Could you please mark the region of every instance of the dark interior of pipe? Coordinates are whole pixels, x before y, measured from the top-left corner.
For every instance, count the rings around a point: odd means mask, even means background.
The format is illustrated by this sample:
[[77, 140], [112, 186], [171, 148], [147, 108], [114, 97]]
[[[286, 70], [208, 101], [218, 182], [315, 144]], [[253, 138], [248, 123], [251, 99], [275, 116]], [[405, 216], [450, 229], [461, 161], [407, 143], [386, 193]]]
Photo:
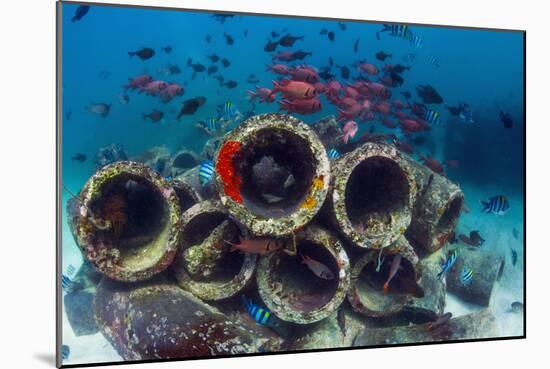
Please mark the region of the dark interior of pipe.
[[287, 130], [269, 128], [258, 131], [252, 140], [242, 147], [238, 156], [234, 162], [237, 168], [237, 175], [242, 178], [241, 195], [246, 206], [254, 213], [260, 216], [274, 218], [281, 217], [293, 212], [303, 201], [309, 190], [315, 173], [316, 159], [311, 152], [307, 141]]
[[149, 245], [165, 228], [169, 220], [168, 205], [159, 191], [152, 183], [142, 177], [126, 173], [122, 173], [105, 184], [101, 190], [101, 195], [89, 206], [95, 216], [110, 222], [111, 227], [102, 234], [103, 243], [111, 244], [115, 248], [119, 250], [123, 259], [127, 255], [135, 255], [141, 252], [142, 248]]
[[450, 232], [454, 228], [459, 217], [462, 209], [463, 203], [463, 197], [455, 197], [447, 206], [445, 210], [441, 216], [436, 226], [436, 234]]
[[182, 214], [184, 212], [196, 203], [194, 196], [192, 195], [188, 189], [182, 186], [178, 186], [177, 184], [173, 186], [173, 187], [176, 193], [181, 210]]
[[[377, 259], [368, 263], [363, 269], [360, 274], [358, 283], [361, 285], [367, 284], [371, 290], [377, 291], [381, 294], [383, 294], [383, 287], [389, 276], [392, 262], [395, 255], [392, 254], [383, 256], [383, 257], [379, 271], [377, 271], [377, 267], [378, 263]], [[393, 294], [394, 293], [401, 294], [412, 293], [411, 289], [415, 284], [415, 275], [413, 265], [406, 259], [401, 257], [400, 268], [389, 283], [389, 289], [387, 295]]]
[[355, 167], [348, 181], [345, 194], [345, 203], [348, 217], [356, 229], [361, 232], [370, 232], [375, 224], [378, 230], [380, 226], [389, 225], [392, 216], [408, 207], [409, 185], [404, 173], [396, 162], [385, 157], [375, 156], [365, 160]]
[[[223, 242], [224, 240], [233, 243], [239, 243], [239, 235], [237, 227], [231, 222], [226, 233], [228, 237], [220, 241], [211, 247], [220, 247], [224, 249], [222, 256], [217, 262], [212, 274], [207, 277], [197, 279], [204, 282], [207, 281], [215, 281], [221, 283], [229, 281], [235, 277], [239, 273], [244, 261], [244, 254], [237, 251], [233, 252], [229, 252], [229, 245]], [[214, 229], [227, 219], [227, 215], [220, 212], [211, 212], [198, 215], [191, 220], [186, 226], [186, 230], [183, 236], [183, 245], [190, 246], [199, 244], [205, 240], [211, 234]]]
[[172, 166], [178, 169], [186, 169], [191, 168], [197, 165], [198, 163], [194, 156], [192, 154], [185, 152], [178, 154], [174, 159], [172, 163]]
[[[296, 311], [309, 312], [315, 310], [327, 304], [333, 297], [337, 289], [339, 280], [338, 276], [339, 272], [335, 259], [329, 251], [324, 248], [309, 241], [300, 241], [297, 245], [297, 256], [291, 256], [280, 253], [281, 262], [273, 269], [272, 276], [273, 282], [279, 282], [283, 285], [283, 290], [281, 294], [286, 300], [288, 305], [292, 306]], [[329, 280], [317, 276], [308, 265], [302, 262], [302, 255], [306, 256], [324, 265], [331, 271], [333, 278]]]

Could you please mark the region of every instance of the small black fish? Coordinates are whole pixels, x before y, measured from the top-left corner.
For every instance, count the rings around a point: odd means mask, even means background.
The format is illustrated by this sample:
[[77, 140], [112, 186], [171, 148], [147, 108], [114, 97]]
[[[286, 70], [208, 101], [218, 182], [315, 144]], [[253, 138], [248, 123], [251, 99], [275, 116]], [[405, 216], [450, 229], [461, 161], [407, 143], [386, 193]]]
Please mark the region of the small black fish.
[[152, 110], [154, 111], [148, 114], [142, 114], [144, 120], [148, 118], [154, 123], [156, 123], [162, 120], [164, 116], [164, 113], [160, 111], [156, 110]]
[[86, 161], [88, 156], [82, 153], [76, 153], [71, 159], [74, 161], [78, 161], [76, 162], [82, 163]]
[[232, 45], [234, 44], [234, 40], [232, 36], [226, 33], [224, 33], [224, 36], [226, 40], [227, 45]]
[[132, 52], [133, 51], [128, 52], [129, 57], [133, 57], [134, 55], [138, 56], [141, 60], [146, 60], [151, 58], [155, 55], [155, 51], [151, 48], [147, 47], [142, 47], [142, 49]]
[[515, 239], [518, 239], [519, 235], [519, 234], [518, 230], [514, 227], [512, 230], [512, 233]]
[[345, 28], [347, 28], [345, 23], [341, 22], [338, 22], [338, 24], [339, 28], [343, 31], [347, 29]]
[[513, 126], [513, 120], [510, 114], [506, 112], [500, 112], [500, 118], [504, 128], [512, 128]]
[[392, 54], [388, 54], [382, 51], [380, 51], [376, 53], [376, 59], [381, 60], [379, 61], [384, 61], [386, 58], [391, 57], [392, 57]]
[[260, 82], [260, 80], [254, 75], [256, 74], [250, 74], [247, 79], [247, 82], [252, 84], [256, 84]]
[[213, 78], [217, 80], [218, 80], [218, 81], [220, 84], [221, 85], [224, 80], [224, 77], [220, 75], [215, 76]]
[[350, 71], [349, 67], [345, 66], [337, 66], [339, 65], [335, 66], [340, 69], [341, 73], [341, 77], [344, 79], [348, 79], [350, 76]]
[[167, 54], [171, 53], [172, 49], [173, 50], [171, 46], [167, 45], [167, 46], [161, 48], [161, 50], [165, 52]]
[[412, 94], [408, 91], [404, 91], [401, 93], [405, 98], [406, 100], [410, 99], [412, 96]]
[[325, 80], [330, 80], [334, 79], [335, 76], [331, 73], [330, 74], [330, 69], [325, 69], [327, 70], [322, 70], [319, 74], [319, 76]]
[[276, 38], [280, 36], [280, 34], [278, 32], [274, 31], [271, 32], [271, 37]]
[[246, 28], [244, 31], [244, 37], [247, 37], [248, 33], [248, 31]]
[[220, 59], [220, 58], [217, 54], [213, 54], [211, 55], [207, 55], [208, 58], [214, 63], [218, 62]]
[[187, 63], [188, 67], [191, 67], [194, 71], [195, 72], [199, 72], [197, 73], [204, 72], [206, 69], [206, 67], [200, 63], [192, 64], [192, 60], [193, 59], [189, 58]]
[[420, 85], [416, 86], [417, 93], [421, 98], [425, 104], [439, 104], [443, 103], [443, 99], [438, 93], [435, 89], [435, 88], [430, 85]]
[[335, 33], [332, 31], [328, 32], [327, 35], [328, 39], [332, 42], [335, 41]]
[[461, 109], [460, 103], [459, 105], [455, 107], [453, 106], [446, 106], [447, 109], [452, 116], [458, 116], [462, 111], [462, 107]]
[[72, 22], [79, 21], [89, 12], [90, 6], [85, 5], [81, 5], [76, 9], [75, 14], [72, 18], [71, 20]]
[[65, 118], [66, 120], [70, 120], [70, 119], [72, 115], [72, 110], [68, 110], [65, 114]]
[[185, 101], [182, 103], [182, 107], [176, 118], [178, 120], [180, 120], [183, 115], [192, 115], [208, 100], [204, 97], [200, 96]]
[[328, 30], [324, 28], [322, 30], [321, 28], [320, 35], [324, 35], [327, 34]]
[[223, 84], [225, 86], [230, 89], [232, 89], [236, 87], [237, 87], [238, 83], [235, 81], [231, 80]]
[[[391, 71], [392, 73], [396, 73], [400, 74], [406, 70], [410, 70], [412, 68], [409, 66], [404, 66], [400, 64], [399, 64], [392, 66]], [[390, 54], [389, 54], [390, 56], [392, 55]]]
[[302, 60], [306, 57], [312, 55], [312, 52], [305, 52], [301, 50], [297, 50], [299, 51], [294, 52], [293, 56], [293, 60]]
[[360, 39], [357, 39], [354, 44], [354, 52], [357, 53], [358, 51], [358, 50]]
[[211, 36], [209, 35], [208, 34], [205, 38], [206, 42], [209, 43], [211, 42]]
[[516, 265], [518, 256], [516, 251], [514, 249], [510, 248], [511, 253], [512, 265], [514, 266]]
[[379, 40], [380, 40], [380, 36], [379, 32], [376, 32], [376, 39]]
[[221, 59], [221, 62], [224, 67], [226, 67], [226, 68], [230, 66], [231, 64], [229, 60], [224, 58], [225, 59]]
[[276, 41], [272, 41], [268, 39], [266, 46], [264, 47], [264, 51], [269, 52], [275, 51], [275, 50], [279, 43]]
[[334, 65], [332, 57], [329, 57], [329, 65], [332, 66]]
[[207, 73], [208, 75], [212, 75], [214, 73], [218, 71], [218, 67], [213, 65], [208, 68]]
[[282, 46], [287, 47], [292, 47], [295, 42], [304, 38], [304, 36], [293, 36], [290, 34], [288, 34], [284, 36], [277, 42]]
[[227, 14], [217, 13], [212, 15], [212, 19], [213, 17], [214, 19], [222, 24], [224, 24], [226, 20], [235, 16], [234, 14]]

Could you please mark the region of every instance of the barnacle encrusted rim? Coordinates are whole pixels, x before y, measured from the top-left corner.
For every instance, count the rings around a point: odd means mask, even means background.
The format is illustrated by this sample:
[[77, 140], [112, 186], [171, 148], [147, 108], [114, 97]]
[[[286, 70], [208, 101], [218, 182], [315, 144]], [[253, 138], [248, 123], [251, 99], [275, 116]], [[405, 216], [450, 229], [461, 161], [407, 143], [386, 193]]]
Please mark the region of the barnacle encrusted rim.
[[[403, 235], [411, 223], [413, 207], [417, 191], [416, 183], [407, 161], [402, 158], [400, 153], [394, 146], [375, 143], [367, 143], [334, 161], [333, 166], [332, 181], [331, 185], [333, 189], [330, 199], [330, 204], [332, 208], [332, 216], [339, 229], [348, 240], [360, 247], [378, 249], [390, 245]], [[393, 162], [398, 166], [408, 185], [406, 196], [406, 206], [391, 215], [390, 225], [383, 224], [384, 232], [376, 234], [360, 233], [352, 223], [348, 215], [346, 204], [346, 190], [351, 177], [357, 167], [369, 160], [378, 158], [384, 158]]]
[[276, 316], [285, 321], [300, 324], [307, 324], [317, 322], [326, 318], [333, 312], [338, 309], [345, 297], [350, 285], [350, 261], [341, 241], [330, 232], [317, 226], [308, 226], [296, 234], [296, 242], [307, 241], [325, 249], [334, 258], [338, 271], [337, 277], [338, 281], [334, 294], [326, 304], [311, 311], [305, 312], [295, 308], [287, 301], [288, 297], [283, 295], [283, 292], [279, 282], [272, 280], [272, 271], [280, 262], [282, 256], [289, 257], [281, 251], [265, 255], [260, 258], [256, 277], [257, 281], [259, 294], [266, 305]]
[[[406, 305], [410, 298], [410, 294], [399, 294], [391, 293], [386, 295], [370, 286], [360, 293], [359, 279], [364, 268], [371, 263], [377, 264], [378, 257], [399, 254], [412, 266], [412, 270], [416, 282], [421, 278], [421, 266], [418, 256], [403, 235], [395, 243], [380, 250], [367, 250], [354, 264], [351, 271], [351, 285], [348, 290], [347, 297], [350, 304], [355, 311], [368, 317], [377, 318], [389, 316], [400, 312]], [[381, 299], [385, 302], [384, 307], [377, 306]], [[382, 255], [378, 254], [382, 251]]]
[[[105, 166], [90, 177], [84, 186], [80, 194], [80, 210], [76, 223], [76, 233], [78, 244], [86, 258], [103, 274], [115, 280], [129, 282], [145, 280], [164, 270], [171, 264], [179, 245], [181, 212], [177, 196], [173, 188], [167, 180], [144, 164], [128, 161], [120, 161]], [[143, 259], [143, 263], [126, 262], [115, 245], [109, 245], [98, 241], [95, 237], [98, 230], [89, 219], [91, 215], [88, 210], [92, 203], [102, 196], [102, 189], [109, 183], [125, 176], [137, 177], [145, 183], [155, 189], [164, 201], [163, 211], [167, 212], [162, 230], [152, 241], [144, 244], [140, 248]]]
[[256, 268], [257, 258], [256, 254], [244, 253], [243, 263], [238, 274], [228, 281], [198, 281], [193, 279], [186, 269], [185, 260], [182, 255], [186, 248], [190, 246], [185, 244], [184, 235], [188, 232], [194, 232], [192, 228], [192, 220], [207, 215], [228, 217], [228, 213], [219, 201], [215, 200], [208, 200], [197, 203], [187, 210], [182, 216], [182, 229], [181, 246], [173, 264], [171, 268], [177, 280], [179, 286], [188, 291], [198, 298], [209, 301], [216, 301], [231, 297], [243, 290], [252, 278]]
[[[255, 235], [260, 236], [264, 235], [277, 236], [287, 235], [307, 224], [317, 213], [323, 204], [329, 190], [330, 176], [330, 163], [324, 147], [312, 129], [300, 120], [289, 115], [277, 114], [263, 114], [249, 118], [226, 136], [216, 154], [215, 160], [216, 166], [216, 185], [221, 201], [232, 216], [248, 228]], [[227, 168], [233, 155], [237, 154], [242, 147], [252, 144], [257, 133], [266, 130], [281, 130], [300, 139], [306, 143], [313, 160], [311, 164], [314, 169], [311, 183], [303, 198], [294, 211], [277, 218], [258, 215], [244, 205], [240, 190], [242, 179], [238, 176], [234, 167]]]

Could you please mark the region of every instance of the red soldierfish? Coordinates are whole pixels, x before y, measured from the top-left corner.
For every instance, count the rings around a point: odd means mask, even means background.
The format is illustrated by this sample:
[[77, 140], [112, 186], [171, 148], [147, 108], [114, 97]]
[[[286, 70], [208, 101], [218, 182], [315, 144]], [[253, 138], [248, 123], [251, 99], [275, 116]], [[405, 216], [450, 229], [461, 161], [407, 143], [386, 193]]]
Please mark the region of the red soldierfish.
[[288, 112], [292, 112], [300, 114], [311, 114], [320, 111], [322, 108], [321, 102], [316, 98], [310, 98], [312, 99], [298, 100], [283, 100], [279, 102], [281, 110], [287, 110]]
[[306, 264], [313, 273], [318, 277], [326, 280], [330, 280], [334, 279], [334, 275], [330, 269], [326, 266], [320, 262], [312, 259], [306, 255], [301, 255], [302, 263]]
[[274, 239], [269, 238], [245, 239], [240, 235], [240, 243], [236, 244], [226, 241], [225, 242], [231, 245], [230, 252], [233, 252], [237, 250], [247, 253], [262, 254], [266, 254], [277, 250], [281, 248], [281, 245]]
[[343, 128], [344, 134], [343, 140], [346, 145], [351, 137], [352, 139], [356, 134], [358, 130], [358, 126], [356, 122], [352, 121], [348, 121], [348, 122], [344, 124]]
[[388, 293], [389, 291], [389, 284], [392, 279], [393, 279], [397, 272], [400, 267], [401, 261], [401, 255], [397, 254], [393, 257], [392, 263], [390, 269], [389, 275], [387, 280], [384, 284], [383, 289], [384, 293]]
[[274, 85], [273, 93], [281, 92], [285, 98], [292, 100], [298, 100], [314, 98], [316, 96], [316, 92], [314, 86], [306, 82], [300, 81], [286, 80], [280, 81], [282, 82], [273, 81]]

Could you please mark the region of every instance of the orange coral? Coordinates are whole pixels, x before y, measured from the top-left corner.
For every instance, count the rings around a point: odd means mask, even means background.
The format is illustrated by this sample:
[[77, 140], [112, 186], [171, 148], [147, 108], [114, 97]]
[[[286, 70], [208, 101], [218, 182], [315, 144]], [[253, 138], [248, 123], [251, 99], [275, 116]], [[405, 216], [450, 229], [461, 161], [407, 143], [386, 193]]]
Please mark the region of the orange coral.
[[235, 168], [233, 164], [233, 157], [240, 149], [241, 143], [237, 141], [227, 141], [220, 150], [216, 166], [216, 170], [220, 176], [224, 187], [224, 193], [238, 203], [242, 203], [243, 201], [240, 192], [242, 181], [241, 177], [237, 176]]
[[303, 208], [312, 209], [317, 205], [317, 201], [314, 197], [310, 196], [308, 196], [304, 201], [301, 206]]

